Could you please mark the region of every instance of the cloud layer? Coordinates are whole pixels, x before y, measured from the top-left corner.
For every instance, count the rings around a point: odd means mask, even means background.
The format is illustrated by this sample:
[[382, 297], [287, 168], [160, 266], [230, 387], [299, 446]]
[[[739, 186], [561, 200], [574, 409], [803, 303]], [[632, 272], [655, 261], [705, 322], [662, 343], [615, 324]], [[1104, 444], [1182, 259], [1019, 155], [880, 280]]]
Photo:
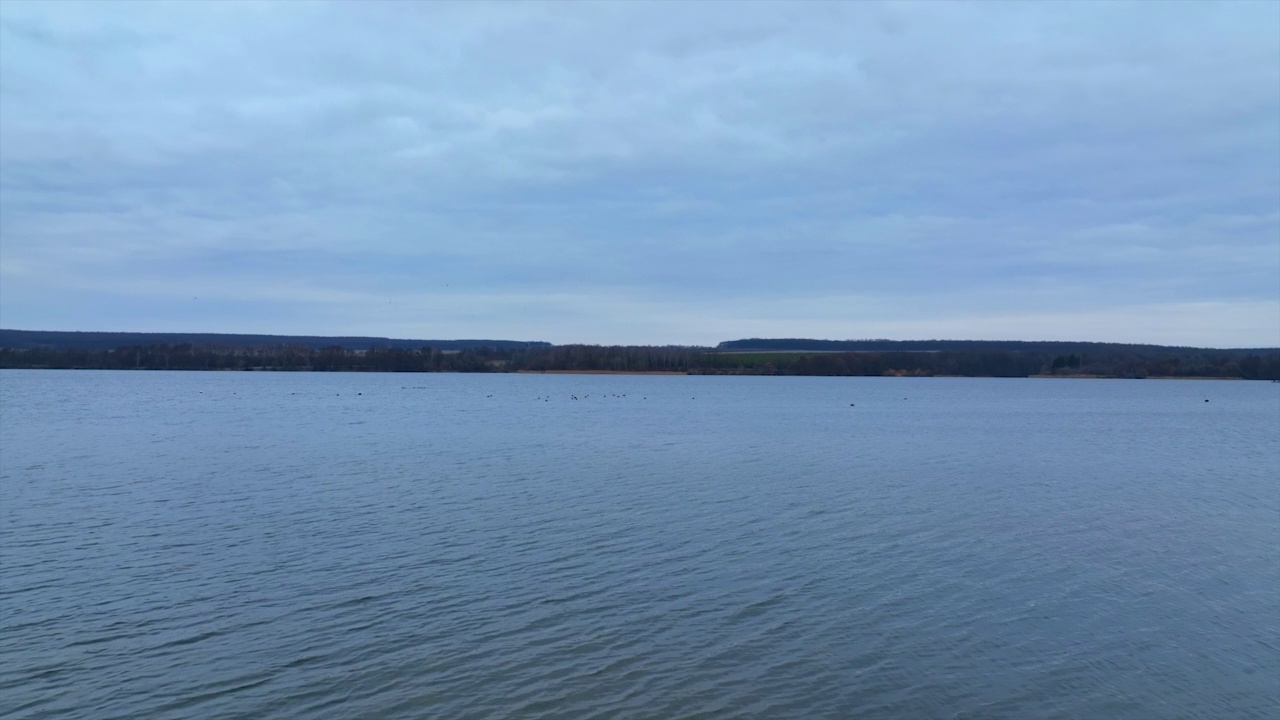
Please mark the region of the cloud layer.
[[1083, 4], [453, 4], [23, 3], [0, 4], [0, 325], [37, 329], [169, 330], [542, 339], [558, 342], [708, 343], [751, 335], [1115, 340], [1214, 345], [1280, 345], [1280, 5], [1268, 3]]

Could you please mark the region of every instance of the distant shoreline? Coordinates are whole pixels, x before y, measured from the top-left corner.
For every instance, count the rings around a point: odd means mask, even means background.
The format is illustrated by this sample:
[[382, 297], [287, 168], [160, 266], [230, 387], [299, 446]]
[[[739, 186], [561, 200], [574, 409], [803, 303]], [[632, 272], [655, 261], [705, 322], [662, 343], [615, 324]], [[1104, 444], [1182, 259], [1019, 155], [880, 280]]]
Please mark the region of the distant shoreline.
[[[691, 373], [683, 371], [627, 371], [605, 370], [518, 370], [513, 374], [562, 374], [585, 375], [691, 375]], [[512, 374], [510, 373], [496, 373], [499, 374]]]
[[[1096, 380], [1100, 379], [1113, 380], [1119, 379], [1124, 380], [1227, 380], [1231, 381], [1246, 380], [1246, 378], [1236, 377], [1184, 376], [1151, 376], [1132, 378], [1117, 376], [1095, 375], [1059, 375], [1037, 374], [1025, 376], [1029, 379], [1053, 379]], [[1259, 379], [1264, 382], [1276, 382], [1268, 379]]]
[[1198, 376], [1157, 376], [1133, 377], [1094, 375], [1060, 375], [1038, 374], [1021, 376], [932, 374], [928, 375], [888, 374], [874, 375], [767, 374], [757, 373], [660, 371], [570, 370], [529, 370], [476, 372], [452, 370], [439, 371], [421, 370], [337, 369], [249, 367], [245, 368], [112, 368], [75, 367], [0, 367], [0, 371], [73, 371], [144, 372], [199, 372], [312, 373], [393, 374], [530, 375], [624, 375], [647, 376], [759, 377], [909, 378], [953, 379], [957, 378], [1085, 380], [1189, 380], [1278, 382], [1264, 378]]
[[[719, 347], [558, 345], [476, 340], [438, 341], [447, 347], [408, 347], [414, 340], [381, 341], [371, 338], [293, 337], [301, 343], [289, 344], [287, 336], [216, 336], [176, 335], [145, 336], [152, 344], [115, 344], [138, 335], [102, 333], [43, 333], [0, 329], [0, 367], [55, 368], [414, 372], [491, 372], [618, 375], [767, 375], [843, 377], [909, 376], [1131, 378], [1232, 378], [1280, 380], [1280, 348], [1221, 350], [1116, 344], [1002, 341], [886, 341], [746, 340], [721, 343]], [[187, 338], [190, 342], [156, 342]]]

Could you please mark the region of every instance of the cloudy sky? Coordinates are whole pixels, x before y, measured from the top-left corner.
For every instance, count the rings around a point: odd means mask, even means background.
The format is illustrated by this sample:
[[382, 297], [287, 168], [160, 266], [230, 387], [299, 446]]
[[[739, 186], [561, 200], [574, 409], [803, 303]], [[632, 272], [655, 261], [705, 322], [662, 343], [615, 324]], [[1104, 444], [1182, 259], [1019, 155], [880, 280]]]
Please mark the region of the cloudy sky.
[[1226, 346], [1280, 345], [1280, 3], [841, 3], [571, 4], [317, 3], [35, 3], [0, 2], [0, 326], [31, 329], [248, 332], [535, 339], [555, 342], [701, 344], [747, 336], [1107, 340]]

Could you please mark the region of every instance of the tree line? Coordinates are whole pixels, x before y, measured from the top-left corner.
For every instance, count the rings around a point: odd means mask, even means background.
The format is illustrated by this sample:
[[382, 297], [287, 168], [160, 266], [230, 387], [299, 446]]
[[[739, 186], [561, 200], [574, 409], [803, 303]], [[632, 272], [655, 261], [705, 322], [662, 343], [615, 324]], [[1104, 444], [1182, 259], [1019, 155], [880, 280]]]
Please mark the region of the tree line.
[[983, 350], [820, 352], [730, 352], [704, 347], [664, 346], [604, 346], [582, 345], [465, 348], [461, 349], [382, 347], [356, 349], [334, 345], [320, 348], [297, 345], [234, 348], [164, 343], [103, 349], [67, 348], [0, 348], [0, 368], [427, 372], [668, 372], [702, 374], [849, 376], [955, 376], [988, 377], [1069, 376], [1134, 378], [1188, 377], [1280, 380], [1280, 351], [1241, 352], [1186, 349], [1181, 352], [1142, 353], [1124, 349], [1064, 354], [1043, 351]]
[[109, 332], [93, 331], [37, 331], [0, 328], [0, 347], [13, 348], [44, 348], [98, 350], [109, 350], [125, 347], [142, 347], [156, 345], [191, 345], [204, 348], [227, 350], [254, 348], [303, 347], [315, 349], [338, 346], [354, 349], [368, 349], [374, 347], [417, 349], [425, 346], [440, 350], [457, 350], [481, 347], [505, 349], [529, 347], [550, 347], [551, 343], [487, 339], [417, 340], [376, 337], [288, 336], [252, 334]]
[[956, 340], [890, 340], [884, 339], [830, 340], [795, 338], [751, 338], [721, 342], [716, 349], [728, 351], [853, 352], [877, 351], [882, 352], [989, 351], [1006, 351], [1047, 354], [1066, 357], [1072, 354], [1089, 354], [1097, 357], [1110, 355], [1177, 356], [1209, 352], [1232, 355], [1266, 354], [1280, 352], [1280, 348], [1247, 348], [1213, 349], [1191, 347], [1125, 343], [1062, 341]]

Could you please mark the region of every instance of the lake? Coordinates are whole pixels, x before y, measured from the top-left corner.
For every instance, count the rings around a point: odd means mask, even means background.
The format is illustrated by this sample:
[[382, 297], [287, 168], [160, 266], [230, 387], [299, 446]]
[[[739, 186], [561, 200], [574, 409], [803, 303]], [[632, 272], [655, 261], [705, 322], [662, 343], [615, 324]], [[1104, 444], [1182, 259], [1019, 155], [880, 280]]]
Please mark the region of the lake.
[[1280, 385], [1261, 382], [896, 378], [0, 371], [0, 716], [7, 718], [922, 718], [1280, 718]]

